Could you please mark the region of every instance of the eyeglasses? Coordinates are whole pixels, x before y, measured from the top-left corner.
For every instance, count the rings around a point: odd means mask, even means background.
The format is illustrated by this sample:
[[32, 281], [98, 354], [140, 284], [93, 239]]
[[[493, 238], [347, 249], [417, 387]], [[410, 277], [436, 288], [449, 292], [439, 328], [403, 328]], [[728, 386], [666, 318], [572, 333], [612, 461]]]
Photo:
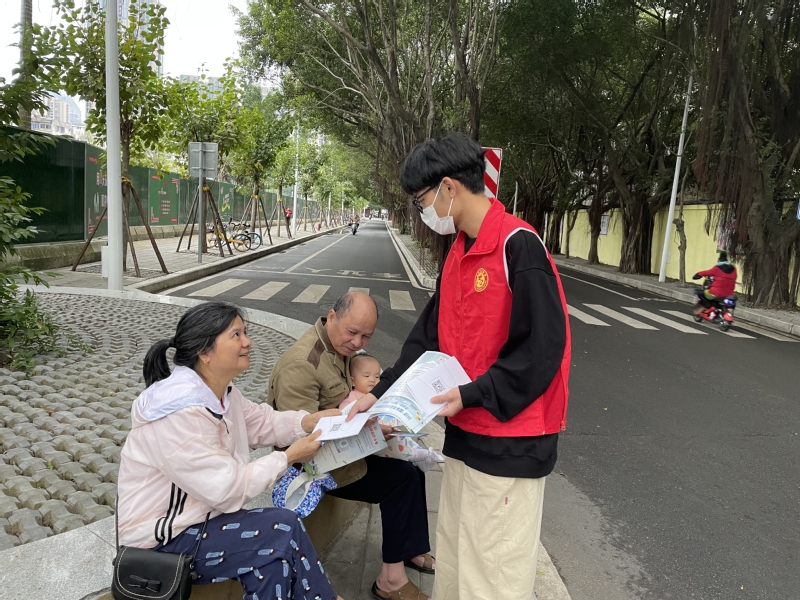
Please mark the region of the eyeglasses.
[[423, 208], [421, 205], [421, 201], [424, 196], [435, 188], [440, 184], [434, 184], [421, 193], [416, 196], [412, 196], [412, 204], [417, 210], [420, 214], [423, 212]]

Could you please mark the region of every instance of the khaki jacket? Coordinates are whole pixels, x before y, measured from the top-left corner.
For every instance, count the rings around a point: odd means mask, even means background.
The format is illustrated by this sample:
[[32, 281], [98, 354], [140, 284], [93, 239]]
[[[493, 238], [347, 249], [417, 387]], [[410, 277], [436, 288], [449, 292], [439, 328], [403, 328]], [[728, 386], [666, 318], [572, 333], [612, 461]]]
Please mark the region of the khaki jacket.
[[[343, 358], [336, 353], [331, 344], [324, 326], [325, 318], [321, 318], [305, 334], [280, 357], [273, 370], [269, 381], [268, 404], [280, 411], [291, 411], [304, 410], [310, 413], [335, 408], [347, 397], [353, 387], [349, 371], [350, 357]], [[366, 464], [363, 459], [335, 470], [331, 473], [338, 485], [342, 487], [354, 482], [366, 475]]]

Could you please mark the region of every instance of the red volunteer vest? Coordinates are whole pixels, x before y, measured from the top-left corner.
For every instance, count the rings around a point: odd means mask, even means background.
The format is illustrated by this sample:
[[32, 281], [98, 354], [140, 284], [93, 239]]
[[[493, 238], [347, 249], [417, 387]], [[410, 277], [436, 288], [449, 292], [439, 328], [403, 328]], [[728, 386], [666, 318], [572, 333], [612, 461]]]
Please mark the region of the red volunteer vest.
[[[438, 321], [439, 346], [441, 351], [456, 357], [472, 380], [485, 373], [496, 360], [508, 337], [512, 301], [505, 250], [509, 238], [522, 228], [538, 235], [529, 224], [514, 216], [506, 213], [503, 204], [491, 198], [492, 205], [481, 226], [476, 241], [468, 253], [464, 253], [466, 235], [460, 231], [449, 252], [442, 272]], [[548, 252], [551, 267], [555, 273], [565, 317], [566, 343], [560, 368], [547, 390], [518, 415], [506, 422], [501, 422], [483, 408], [466, 408], [449, 419], [451, 423], [468, 432], [496, 437], [529, 437], [556, 433], [565, 429], [568, 400], [568, 381], [571, 353], [570, 331], [565, 297], [554, 261]]]

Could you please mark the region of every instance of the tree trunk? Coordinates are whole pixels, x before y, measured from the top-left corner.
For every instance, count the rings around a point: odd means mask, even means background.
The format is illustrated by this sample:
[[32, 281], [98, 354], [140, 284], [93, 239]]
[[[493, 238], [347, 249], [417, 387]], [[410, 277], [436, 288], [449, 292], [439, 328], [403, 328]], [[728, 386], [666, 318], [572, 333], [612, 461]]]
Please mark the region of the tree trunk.
[[575, 210], [570, 213], [567, 213], [567, 220], [568, 224], [565, 237], [565, 257], [570, 259], [570, 242], [571, 232], [575, 225], [579, 213], [578, 210]]
[[[21, 0], [20, 35], [20, 40], [19, 44], [20, 50], [20, 65], [26, 64], [25, 56], [30, 50], [30, 45], [26, 39], [28, 30], [32, 25], [32, 0]], [[31, 112], [20, 107], [18, 113], [19, 117], [18, 124], [21, 129], [27, 130], [31, 129]], [[19, 78], [27, 78], [27, 73], [20, 73]]]
[[563, 211], [553, 211], [550, 215], [548, 226], [547, 239], [546, 246], [551, 255], [561, 254], [561, 239], [560, 232], [564, 217]]
[[643, 192], [639, 191], [631, 195], [631, 202], [622, 205], [622, 212], [624, 223], [622, 247], [619, 270], [623, 273], [650, 274], [651, 270], [650, 260], [653, 219]]
[[590, 247], [586, 262], [593, 265], [600, 264], [598, 249], [598, 245], [604, 209], [603, 202], [605, 195], [601, 193], [599, 186], [593, 197], [589, 210], [590, 236]]

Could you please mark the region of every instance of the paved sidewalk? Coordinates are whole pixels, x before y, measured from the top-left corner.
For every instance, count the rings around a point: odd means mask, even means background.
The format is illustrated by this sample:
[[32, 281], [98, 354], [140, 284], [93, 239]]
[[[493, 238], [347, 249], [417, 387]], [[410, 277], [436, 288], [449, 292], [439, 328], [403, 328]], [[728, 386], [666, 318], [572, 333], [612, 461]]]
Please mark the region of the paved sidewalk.
[[[123, 281], [124, 289], [155, 292], [201, 278], [209, 275], [265, 256], [327, 233], [338, 231], [340, 226], [313, 232], [310, 224], [307, 232], [301, 226], [293, 239], [286, 238], [286, 230], [282, 229], [282, 236], [278, 237], [273, 233], [273, 245], [269, 244], [265, 231], [261, 248], [240, 253], [235, 250], [232, 258], [225, 248], [225, 258], [221, 257], [218, 249], [213, 248], [203, 255], [203, 264], [197, 262], [196, 236], [192, 238], [192, 248], [187, 250], [187, 237], [182, 240], [180, 252], [176, 252], [180, 237], [155, 239], [170, 275], [164, 275], [149, 239], [135, 241], [134, 245], [142, 277], [137, 279], [128, 247], [127, 269]], [[101, 275], [101, 262], [81, 264], [73, 273], [70, 266], [38, 273], [52, 286], [82, 288], [107, 289], [107, 280]]]
[[[660, 284], [657, 275], [622, 274], [617, 267], [606, 265], [590, 265], [584, 260], [576, 258], [566, 258], [562, 256], [553, 256], [557, 266], [575, 270], [590, 275], [682, 301], [694, 303], [693, 286], [682, 286], [678, 281], [670, 280]], [[735, 312], [736, 319], [757, 324], [782, 333], [800, 336], [800, 311], [769, 309], [761, 309], [745, 307], [740, 303]]]

